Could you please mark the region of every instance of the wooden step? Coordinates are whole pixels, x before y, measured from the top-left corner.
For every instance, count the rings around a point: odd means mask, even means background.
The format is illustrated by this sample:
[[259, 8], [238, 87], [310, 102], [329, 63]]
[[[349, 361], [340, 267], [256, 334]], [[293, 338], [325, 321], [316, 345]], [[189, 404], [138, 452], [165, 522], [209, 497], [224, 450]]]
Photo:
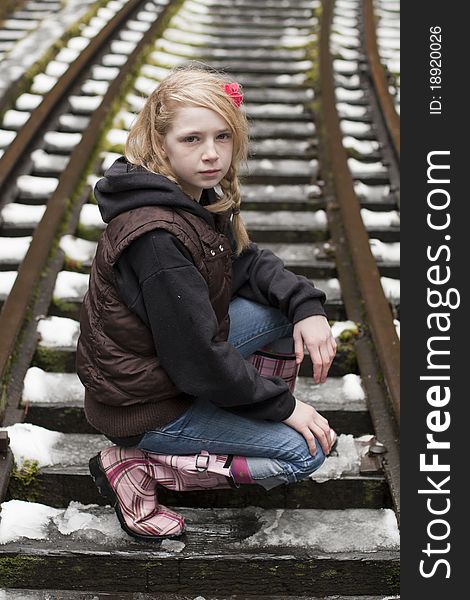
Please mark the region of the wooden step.
[[[113, 510], [107, 507], [71, 505], [65, 514], [64, 509], [50, 509], [40, 520], [47, 539], [21, 539], [0, 545], [0, 586], [30, 588], [37, 586], [54, 589], [64, 587], [80, 590], [89, 589], [91, 580], [94, 588], [102, 591], [143, 592], [159, 592], [176, 591], [186, 593], [225, 594], [227, 589], [234, 593], [256, 595], [269, 589], [272, 595], [302, 595], [310, 588], [319, 596], [338, 594], [396, 594], [399, 588], [398, 532], [394, 513], [390, 510], [354, 509], [341, 511], [306, 509], [266, 510], [259, 507], [246, 507], [242, 509], [178, 509], [186, 521], [187, 530], [179, 539], [150, 542], [132, 539], [121, 530]], [[9, 529], [8, 514], [14, 510], [11, 504], [3, 503], [0, 531]], [[35, 505], [26, 503], [20, 506], [26, 520], [34, 521]]]

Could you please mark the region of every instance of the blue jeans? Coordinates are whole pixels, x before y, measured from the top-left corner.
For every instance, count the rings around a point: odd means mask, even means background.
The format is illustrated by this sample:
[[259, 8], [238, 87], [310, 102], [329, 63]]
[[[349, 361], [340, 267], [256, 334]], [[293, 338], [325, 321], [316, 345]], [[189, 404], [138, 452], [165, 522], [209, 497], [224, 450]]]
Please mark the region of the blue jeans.
[[[304, 437], [286, 424], [277, 422], [242, 417], [218, 407], [210, 402], [196, 399], [188, 410], [175, 420], [158, 430], [147, 432], [138, 445], [142, 450], [162, 454], [190, 455], [205, 450], [212, 454], [229, 454], [245, 456], [252, 477], [267, 490], [283, 483], [291, 483], [304, 479], [320, 467], [325, 457], [318, 442], [315, 456], [311, 455]], [[234, 345], [245, 359], [258, 349], [268, 344], [280, 351], [286, 351], [286, 344], [292, 349], [292, 325], [276, 308], [262, 305], [236, 296], [230, 304], [230, 332], [228, 341]]]

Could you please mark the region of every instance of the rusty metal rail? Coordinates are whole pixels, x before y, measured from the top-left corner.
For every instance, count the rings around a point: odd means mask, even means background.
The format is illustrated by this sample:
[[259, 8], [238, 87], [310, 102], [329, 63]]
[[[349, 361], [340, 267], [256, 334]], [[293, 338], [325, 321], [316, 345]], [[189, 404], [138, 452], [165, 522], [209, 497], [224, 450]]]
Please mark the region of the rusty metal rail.
[[[42, 272], [45, 268], [54, 242], [65, 220], [69, 206], [69, 199], [75, 190], [100, 136], [104, 124], [113, 103], [120, 93], [127, 78], [134, 69], [143, 50], [166, 25], [178, 0], [168, 3], [138, 44], [116, 78], [109, 87], [98, 110], [93, 114], [90, 123], [81, 140], [72, 153], [67, 167], [61, 175], [57, 188], [49, 200], [43, 217], [35, 231], [28, 251], [20, 266], [16, 280], [0, 314], [0, 381], [3, 387], [9, 361], [26, 317]], [[11, 173], [20, 157], [32, 138], [25, 130], [23, 140], [17, 144], [8, 157], [9, 172]], [[74, 70], [75, 78], [79, 75], [98, 51], [98, 47], [87, 55], [88, 63], [82, 63]], [[43, 102], [39, 108], [39, 116], [34, 118], [35, 124], [37, 119], [36, 131], [47, 116], [45, 107]], [[60, 101], [65, 90], [59, 95], [58, 89], [47, 105], [49, 111]], [[126, 13], [127, 18], [138, 7], [142, 0], [126, 3], [132, 7]], [[69, 89], [74, 80], [67, 75], [67, 83], [59, 85]], [[107, 41], [119, 24], [107, 30]], [[2, 172], [2, 182], [7, 178]]]
[[364, 29], [370, 73], [376, 93], [381, 111], [384, 119], [389, 136], [390, 143], [394, 151], [396, 160], [400, 161], [400, 121], [390, 94], [388, 90], [388, 84], [386, 74], [378, 52], [375, 22], [373, 6], [373, 0], [363, 0]]
[[[352, 320], [364, 323], [368, 331], [356, 344], [357, 355], [363, 382], [367, 392], [369, 410], [378, 438], [384, 443], [388, 450], [384, 465], [398, 514], [399, 510], [399, 470], [398, 425], [400, 410], [400, 386], [399, 341], [393, 322], [391, 311], [383, 290], [378, 269], [370, 248], [369, 238], [361, 217], [359, 201], [355, 193], [353, 179], [347, 163], [347, 155], [342, 143], [342, 136], [336, 104], [334, 80], [329, 44], [333, 7], [333, 0], [325, 0], [323, 4], [320, 46], [321, 111], [323, 124], [322, 135], [324, 146], [324, 158], [329, 174], [330, 199], [327, 206], [328, 219], [336, 254], [337, 267], [347, 314]], [[377, 381], [379, 372], [383, 375], [384, 385]]]

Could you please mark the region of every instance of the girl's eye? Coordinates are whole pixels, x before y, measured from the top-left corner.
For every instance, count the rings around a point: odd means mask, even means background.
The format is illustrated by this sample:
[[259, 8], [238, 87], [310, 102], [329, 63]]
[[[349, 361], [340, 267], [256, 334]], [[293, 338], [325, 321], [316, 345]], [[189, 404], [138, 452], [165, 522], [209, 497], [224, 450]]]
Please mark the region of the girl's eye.
[[226, 139], [230, 139], [232, 137], [230, 133], [223, 133], [219, 135], [219, 138]]
[[191, 143], [192, 142], [198, 138], [195, 136], [188, 136], [186, 137], [185, 137], [183, 141]]

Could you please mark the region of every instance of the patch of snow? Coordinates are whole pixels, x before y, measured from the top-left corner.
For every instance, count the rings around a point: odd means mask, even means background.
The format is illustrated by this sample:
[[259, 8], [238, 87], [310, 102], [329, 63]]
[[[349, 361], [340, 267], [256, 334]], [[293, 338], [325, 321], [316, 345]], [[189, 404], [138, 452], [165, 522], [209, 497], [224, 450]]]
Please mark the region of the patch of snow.
[[89, 45], [90, 41], [87, 37], [79, 36], [70, 39], [67, 44], [67, 47], [78, 52], [81, 52]]
[[36, 205], [38, 206], [20, 204], [15, 202], [11, 202], [2, 209], [0, 213], [3, 221], [10, 224], [23, 225], [36, 225], [41, 219], [47, 207], [43, 205]]
[[383, 242], [377, 239], [370, 239], [369, 241], [372, 253], [376, 260], [395, 262], [400, 262], [400, 242], [388, 243]]
[[344, 136], [342, 142], [344, 148], [354, 150], [360, 154], [366, 156], [378, 151], [380, 146], [378, 142], [374, 140], [359, 140], [351, 136]]
[[65, 348], [76, 347], [80, 329], [79, 322], [68, 318], [53, 316], [43, 318], [38, 321], [37, 330], [40, 335], [40, 340], [39, 344], [44, 347], [53, 348]]
[[43, 95], [49, 92], [53, 88], [57, 81], [57, 78], [51, 76], [44, 73], [40, 73], [35, 76], [33, 80], [33, 83], [30, 90], [34, 93]]
[[92, 66], [92, 79], [110, 82], [115, 80], [118, 76], [120, 71], [117, 67], [106, 67], [98, 65]]
[[0, 544], [4, 544], [24, 538], [35, 539], [46, 539], [48, 535], [48, 526], [52, 518], [63, 512], [63, 510], [47, 506], [43, 504], [29, 502], [17, 500], [11, 500], [1, 505], [0, 536]]
[[109, 88], [109, 83], [106, 81], [98, 81], [90, 79], [85, 82], [82, 86], [82, 92], [86, 95], [93, 95], [104, 96]]
[[0, 299], [4, 301], [8, 297], [16, 279], [17, 275], [17, 271], [0, 271]]
[[124, 65], [128, 61], [128, 57], [124, 54], [108, 54], [102, 57], [102, 62], [103, 66], [112, 67], [120, 67]]
[[20, 263], [24, 258], [31, 244], [32, 236], [26, 236], [24, 237], [0, 237], [0, 263]]
[[401, 280], [387, 277], [381, 277], [381, 283], [384, 290], [385, 295], [388, 299], [390, 301], [395, 303], [400, 301], [400, 281]]
[[351, 121], [343, 119], [340, 122], [340, 126], [341, 130], [344, 135], [354, 136], [359, 135], [372, 135], [372, 133], [370, 125], [366, 123], [358, 121]]
[[124, 41], [128, 41], [138, 43], [142, 38], [144, 34], [141, 32], [136, 31], [124, 30], [119, 33], [119, 37]]
[[120, 129], [113, 128], [107, 132], [106, 141], [113, 146], [118, 145], [125, 146], [127, 139], [128, 135], [128, 131]]
[[337, 439], [337, 448], [327, 457], [324, 462], [317, 471], [310, 475], [310, 479], [319, 482], [324, 482], [334, 479], [338, 479], [344, 476], [350, 476], [359, 475], [362, 456], [368, 452], [368, 447], [356, 445], [353, 435], [340, 434]]
[[76, 237], [72, 235], [65, 235], [61, 237], [60, 243], [60, 247], [68, 258], [79, 263], [86, 263], [91, 262], [96, 251], [96, 243]]
[[80, 114], [90, 114], [96, 111], [102, 102], [102, 98], [99, 96], [75, 96], [73, 95], [68, 98], [72, 111], [72, 112]]
[[366, 396], [362, 386], [361, 380], [360, 376], [352, 373], [342, 376], [342, 392], [348, 400], [364, 400]]
[[80, 381], [76, 373], [49, 373], [37, 367], [30, 367], [25, 375], [21, 401], [31, 403], [65, 403], [75, 401], [83, 401], [84, 397], [84, 386]]
[[51, 76], [56, 78], [60, 78], [69, 68], [69, 64], [65, 62], [61, 62], [57, 60], [53, 60], [48, 62], [47, 66], [45, 71], [46, 75]]
[[379, 174], [388, 172], [387, 167], [381, 162], [364, 162], [351, 157], [350, 156], [347, 160], [349, 168], [352, 174], [356, 174], [375, 173]]
[[80, 142], [82, 138], [82, 134], [80, 133], [63, 132], [55, 131], [49, 131], [44, 134], [44, 139], [47, 149], [54, 151], [72, 151]]
[[15, 131], [6, 130], [0, 129], [0, 148], [4, 148], [8, 147], [15, 138], [17, 134], [16, 133]]
[[117, 54], [130, 55], [134, 50], [137, 45], [135, 42], [126, 41], [118, 40], [112, 40], [110, 47], [112, 54]]
[[61, 62], [65, 62], [70, 64], [76, 60], [80, 54], [79, 51], [70, 47], [65, 47], [60, 50], [56, 56], [56, 60]]
[[66, 167], [71, 157], [60, 155], [52, 154], [43, 150], [42, 148], [38, 148], [30, 154], [34, 165], [35, 172], [40, 173], [49, 173], [51, 172], [60, 174]]
[[62, 271], [58, 274], [53, 294], [54, 299], [58, 300], [69, 301], [81, 300], [88, 288], [89, 275], [85, 274], [66, 271]]
[[351, 330], [357, 333], [358, 329], [357, 324], [351, 320], [347, 320], [345, 321], [337, 321], [331, 326], [333, 336], [336, 338], [345, 330]]
[[52, 431], [29, 423], [18, 423], [1, 429], [7, 431], [10, 439], [10, 446], [16, 463], [20, 469], [25, 460], [33, 461], [37, 461], [39, 467], [50, 465], [54, 463], [54, 447], [65, 434], [56, 431]]
[[32, 111], [40, 105], [43, 99], [43, 96], [38, 94], [23, 93], [17, 99], [15, 105], [18, 110], [25, 111]]
[[5, 112], [3, 117], [2, 126], [9, 129], [18, 130], [30, 119], [31, 113], [26, 111], [21, 111], [10, 109]]
[[359, 509], [333, 510], [297, 509], [287, 511], [280, 509], [263, 511], [260, 515], [262, 526], [258, 532], [238, 543], [241, 547], [257, 547], [265, 549], [273, 546], [302, 547], [328, 553], [343, 552], [376, 552], [380, 550], [398, 550], [399, 542], [399, 532], [394, 512], [390, 509]]
[[366, 227], [377, 226], [385, 227], [400, 226], [400, 216], [398, 211], [373, 211], [368, 209], [362, 208], [360, 212], [361, 212], [362, 219]]
[[91, 228], [100, 228], [104, 229], [106, 225], [102, 219], [98, 206], [90, 203], [83, 204], [80, 214], [80, 225], [84, 227]]
[[103, 172], [110, 168], [119, 157], [122, 156], [120, 153], [108, 152], [104, 152], [99, 155], [103, 158], [102, 166]]

